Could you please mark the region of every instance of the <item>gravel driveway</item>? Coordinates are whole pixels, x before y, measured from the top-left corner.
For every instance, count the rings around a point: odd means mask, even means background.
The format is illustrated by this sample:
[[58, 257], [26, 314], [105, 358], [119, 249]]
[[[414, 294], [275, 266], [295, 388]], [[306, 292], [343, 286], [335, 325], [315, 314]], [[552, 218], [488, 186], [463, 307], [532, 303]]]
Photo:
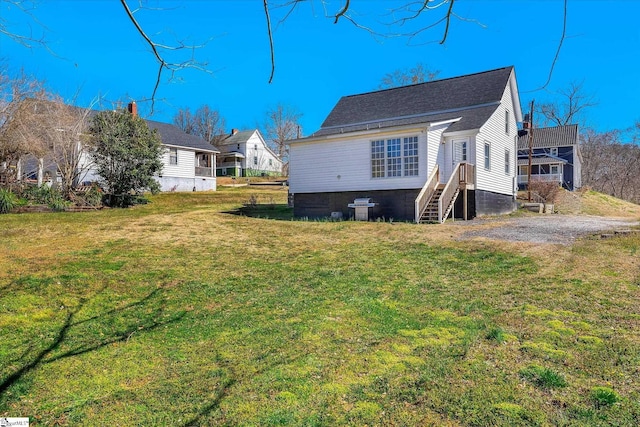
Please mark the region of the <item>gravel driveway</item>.
[[462, 221], [455, 223], [461, 226], [481, 226], [472, 230], [463, 232], [459, 239], [463, 240], [478, 237], [482, 237], [499, 240], [519, 242], [558, 244], [571, 244], [579, 237], [599, 233], [628, 230], [633, 226], [639, 226], [640, 222], [626, 218], [616, 218], [589, 216], [561, 215], [544, 215], [540, 216], [531, 216], [512, 218], [498, 218], [476, 219], [466, 222]]

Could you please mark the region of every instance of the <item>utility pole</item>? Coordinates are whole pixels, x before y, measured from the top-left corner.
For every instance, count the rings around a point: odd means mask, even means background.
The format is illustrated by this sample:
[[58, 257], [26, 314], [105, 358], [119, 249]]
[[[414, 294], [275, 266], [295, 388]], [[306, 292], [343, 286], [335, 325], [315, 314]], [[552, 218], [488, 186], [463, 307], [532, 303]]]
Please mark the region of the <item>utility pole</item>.
[[533, 118], [534, 110], [534, 100], [532, 100], [531, 103], [529, 119], [528, 138], [529, 147], [528, 160], [527, 188], [528, 192], [528, 202], [532, 202], [531, 191], [530, 187], [531, 181], [532, 158], [533, 156], [533, 142], [534, 132], [533, 128], [534, 128], [533, 124], [534, 122]]

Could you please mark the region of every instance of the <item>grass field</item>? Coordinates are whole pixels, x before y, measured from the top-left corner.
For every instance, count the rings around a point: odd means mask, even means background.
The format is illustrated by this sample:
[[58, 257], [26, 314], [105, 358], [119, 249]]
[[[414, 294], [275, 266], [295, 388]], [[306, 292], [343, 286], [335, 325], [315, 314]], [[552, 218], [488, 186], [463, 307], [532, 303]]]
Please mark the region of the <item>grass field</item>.
[[[303, 425], [428, 425], [447, 426], [640, 425], [640, 236], [636, 234], [603, 240], [582, 239], [571, 247], [454, 239], [462, 228], [449, 225], [291, 221], [284, 190], [238, 188], [209, 193], [164, 194], [152, 197], [151, 203], [126, 210], [0, 216], [0, 416], [30, 417], [32, 425]], [[253, 193], [258, 195], [259, 210], [251, 216], [238, 215], [238, 209]], [[637, 209], [624, 205], [625, 213], [639, 216]], [[588, 202], [589, 213], [597, 212], [594, 202]]]

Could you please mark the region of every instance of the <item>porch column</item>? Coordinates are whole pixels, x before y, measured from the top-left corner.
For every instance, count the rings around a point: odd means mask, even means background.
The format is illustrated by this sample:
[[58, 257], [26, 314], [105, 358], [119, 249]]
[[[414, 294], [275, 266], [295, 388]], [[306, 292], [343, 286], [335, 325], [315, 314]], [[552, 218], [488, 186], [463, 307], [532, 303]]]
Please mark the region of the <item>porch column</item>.
[[16, 165], [16, 174], [17, 172], [16, 179], [18, 181], [22, 181], [22, 164], [21, 159], [18, 159]]

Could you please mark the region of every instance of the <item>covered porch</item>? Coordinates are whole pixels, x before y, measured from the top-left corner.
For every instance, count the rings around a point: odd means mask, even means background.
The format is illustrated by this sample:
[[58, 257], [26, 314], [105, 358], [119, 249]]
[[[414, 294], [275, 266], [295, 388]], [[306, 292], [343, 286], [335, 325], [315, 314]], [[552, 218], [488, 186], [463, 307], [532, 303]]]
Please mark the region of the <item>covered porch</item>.
[[[532, 181], [556, 182], [561, 186], [563, 182], [564, 165], [568, 162], [565, 160], [554, 156], [546, 155], [532, 158], [531, 163], [531, 172], [530, 176]], [[518, 158], [518, 175], [517, 179], [519, 188], [523, 189], [527, 186], [529, 178], [529, 158]]]
[[242, 162], [245, 157], [242, 153], [238, 152], [232, 152], [228, 153], [222, 153], [218, 158], [218, 162], [216, 166], [217, 174], [219, 176], [232, 176], [237, 177], [242, 176]]
[[195, 166], [195, 177], [214, 177], [215, 175], [214, 165], [215, 165], [215, 153], [199, 152], [194, 153], [196, 157]]

